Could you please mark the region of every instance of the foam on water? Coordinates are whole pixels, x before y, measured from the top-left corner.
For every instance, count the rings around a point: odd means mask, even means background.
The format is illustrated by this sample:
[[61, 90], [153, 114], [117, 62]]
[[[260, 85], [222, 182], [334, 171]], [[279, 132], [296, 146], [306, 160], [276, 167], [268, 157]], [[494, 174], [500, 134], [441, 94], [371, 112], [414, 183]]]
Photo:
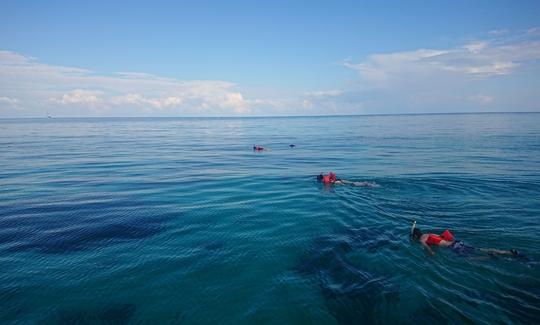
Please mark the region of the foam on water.
[[[344, 323], [538, 323], [540, 319], [540, 236], [540, 114], [458, 114], [448, 115], [222, 119], [88, 119], [0, 120], [0, 322], [43, 323]], [[529, 260], [500, 257], [463, 258], [441, 248], [433, 258], [407, 237], [412, 219], [424, 230], [452, 229], [457, 238], [475, 247], [518, 248]], [[332, 170], [346, 180], [374, 183], [377, 187], [327, 186], [315, 182], [315, 175]], [[254, 153], [252, 145], [261, 145], [272, 150]]]

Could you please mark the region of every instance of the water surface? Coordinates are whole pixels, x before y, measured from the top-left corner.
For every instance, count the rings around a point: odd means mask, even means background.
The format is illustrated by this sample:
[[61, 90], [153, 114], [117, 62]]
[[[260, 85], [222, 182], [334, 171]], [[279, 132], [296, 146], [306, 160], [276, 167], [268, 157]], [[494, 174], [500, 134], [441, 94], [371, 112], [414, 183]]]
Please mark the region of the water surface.
[[[540, 238], [540, 114], [458, 114], [432, 115], [283, 118], [94, 119], [0, 120], [0, 323], [184, 323], [189, 324], [290, 323], [339, 324], [364, 323], [538, 323], [540, 319]], [[408, 232], [412, 219], [426, 230], [452, 229], [456, 237], [475, 247], [515, 248], [526, 254], [529, 260], [498, 257], [463, 258], [443, 249], [430, 258], [418, 244], [409, 241]], [[323, 186], [315, 181], [315, 174], [332, 170], [347, 180], [374, 182], [378, 187]], [[270, 151], [252, 152], [252, 145], [266, 146]]]

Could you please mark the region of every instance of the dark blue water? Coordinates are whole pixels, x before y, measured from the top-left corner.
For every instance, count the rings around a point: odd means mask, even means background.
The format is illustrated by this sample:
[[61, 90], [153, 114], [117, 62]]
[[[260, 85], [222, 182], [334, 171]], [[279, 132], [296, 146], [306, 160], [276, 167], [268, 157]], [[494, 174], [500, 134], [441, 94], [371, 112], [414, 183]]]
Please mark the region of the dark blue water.
[[[475, 115], [438, 115], [229, 119], [69, 119], [0, 121], [0, 323], [101, 323], [272, 324], [295, 323], [333, 324], [372, 323], [514, 323], [531, 324], [540, 322], [540, 132], [540, 114], [483, 114]], [[447, 228], [470, 246], [518, 250], [528, 258], [484, 255], [461, 257], [442, 247], [429, 257], [419, 244], [409, 241], [408, 232], [413, 219], [423, 229], [439, 232]], [[342, 179], [373, 182], [377, 187], [324, 186], [315, 182], [315, 174], [332, 170]], [[272, 150], [253, 153], [252, 145], [262, 145]]]

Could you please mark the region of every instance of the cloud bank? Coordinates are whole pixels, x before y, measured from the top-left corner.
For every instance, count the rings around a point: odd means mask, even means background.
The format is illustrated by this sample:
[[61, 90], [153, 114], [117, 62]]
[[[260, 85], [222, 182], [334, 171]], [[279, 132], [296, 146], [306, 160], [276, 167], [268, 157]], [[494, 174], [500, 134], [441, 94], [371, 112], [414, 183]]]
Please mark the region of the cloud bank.
[[484, 38], [467, 41], [450, 48], [424, 48], [388, 53], [374, 53], [359, 61], [346, 60], [340, 68], [354, 72], [352, 80], [329, 89], [308, 89], [297, 94], [269, 84], [270, 91], [255, 91], [251, 88], [223, 80], [182, 80], [143, 73], [121, 72], [109, 75], [101, 74], [86, 69], [45, 64], [32, 57], [9, 51], [0, 51], [0, 116], [44, 116], [46, 112], [59, 116], [217, 116], [286, 115], [364, 114], [482, 111], [540, 111], [540, 33], [536, 27], [516, 34], [505, 30], [487, 32]]
[[393, 105], [400, 106], [405, 112], [424, 111], [466, 111], [471, 110], [480, 111], [489, 108], [508, 111], [521, 110], [540, 110], [538, 90], [539, 85], [540, 41], [538, 33], [532, 29], [515, 34], [503, 33], [489, 33], [486, 39], [467, 42], [453, 48], [443, 49], [419, 49], [400, 52], [373, 54], [359, 62], [345, 61], [343, 65], [357, 73], [359, 80], [343, 94], [353, 98], [362, 97], [366, 99], [366, 105], [375, 109], [383, 109]]
[[9, 51], [0, 51], [0, 113], [14, 111], [13, 106], [17, 104], [21, 109], [29, 114], [40, 115], [43, 110], [57, 111], [61, 116], [126, 115], [130, 116], [163, 115], [167, 116], [186, 115], [235, 115], [248, 114], [262, 106], [272, 107], [271, 103], [263, 99], [247, 99], [236, 84], [224, 81], [208, 80], [198, 80], [186, 81], [140, 73], [119, 73], [112, 75], [101, 75], [84, 69], [43, 64], [33, 58]]

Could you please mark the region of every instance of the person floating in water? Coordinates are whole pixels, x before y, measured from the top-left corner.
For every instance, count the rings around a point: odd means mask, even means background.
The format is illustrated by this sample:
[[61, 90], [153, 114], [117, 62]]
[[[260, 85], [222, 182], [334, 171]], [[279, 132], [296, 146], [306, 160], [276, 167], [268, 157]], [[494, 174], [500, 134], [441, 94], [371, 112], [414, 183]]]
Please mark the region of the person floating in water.
[[423, 233], [420, 229], [415, 227], [416, 223], [414, 221], [411, 230], [411, 237], [414, 239], [419, 240], [423, 247], [432, 255], [436, 255], [430, 246], [448, 247], [453, 252], [461, 256], [470, 257], [479, 253], [483, 253], [492, 256], [498, 255], [507, 256], [523, 259], [527, 259], [524, 255], [520, 254], [516, 249], [506, 250], [487, 248], [478, 248], [467, 245], [459, 240], [455, 240], [454, 236], [448, 229], [444, 231], [439, 235], [431, 233]]
[[268, 150], [264, 148], [265, 147], [259, 146], [253, 146], [253, 150], [255, 151], [259, 151], [257, 152]]
[[322, 171], [317, 177], [317, 181], [329, 185], [347, 185], [365, 187], [377, 187], [377, 184], [372, 183], [364, 181], [365, 182], [359, 182], [346, 180], [337, 178], [335, 173], [331, 172], [330, 171], [328, 175], [323, 175]]
[[290, 148], [294, 148], [297, 146], [294, 144], [290, 144], [289, 146]]

